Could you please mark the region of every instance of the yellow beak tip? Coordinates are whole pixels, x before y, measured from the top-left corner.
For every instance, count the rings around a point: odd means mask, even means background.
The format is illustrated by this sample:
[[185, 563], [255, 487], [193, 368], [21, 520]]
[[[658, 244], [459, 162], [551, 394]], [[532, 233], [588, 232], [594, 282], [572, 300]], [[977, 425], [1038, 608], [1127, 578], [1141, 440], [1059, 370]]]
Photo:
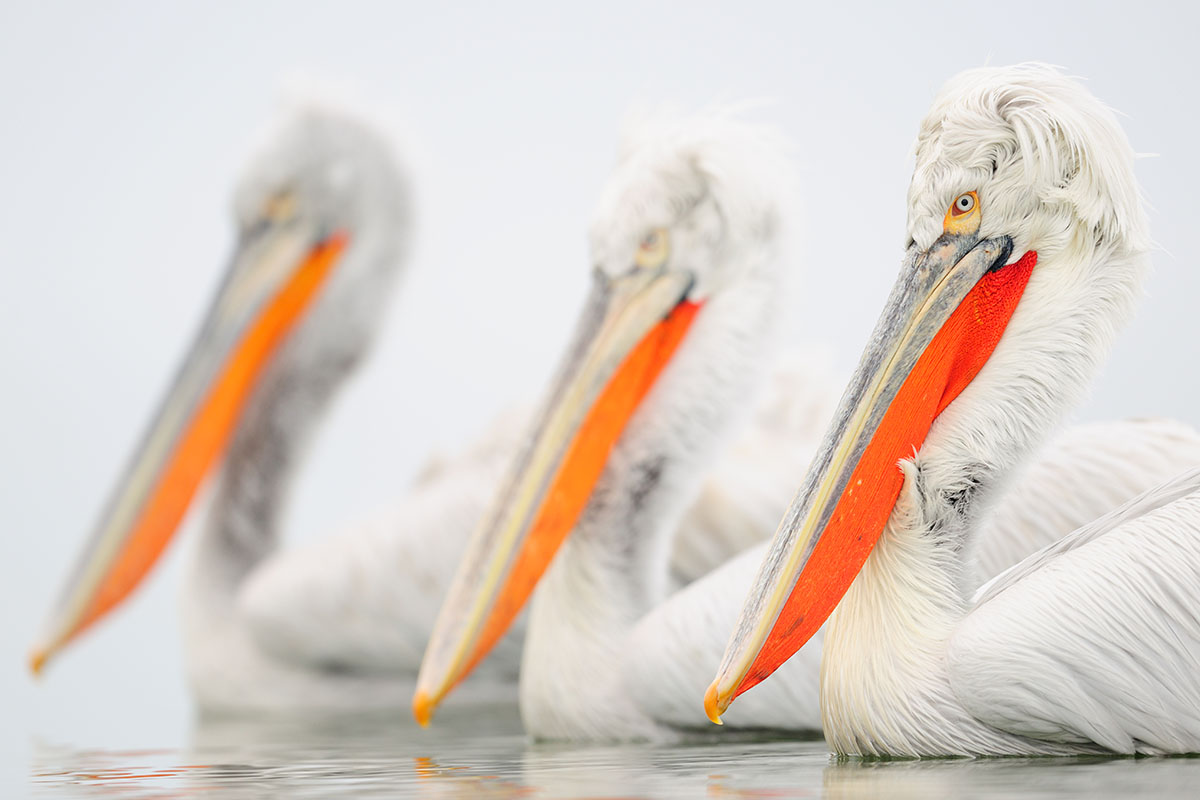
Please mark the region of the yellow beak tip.
[[729, 701], [720, 697], [716, 680], [708, 688], [705, 695], [704, 703], [706, 715], [711, 722], [717, 725], [724, 725], [721, 716], [728, 706]]
[[38, 647], [31, 653], [29, 661], [29, 668], [34, 677], [40, 677], [44, 667], [50, 655], [48, 651], [44, 648]]
[[412, 708], [414, 717], [419, 725], [424, 728], [429, 726], [436, 706], [436, 701], [424, 690], [418, 690], [414, 695]]

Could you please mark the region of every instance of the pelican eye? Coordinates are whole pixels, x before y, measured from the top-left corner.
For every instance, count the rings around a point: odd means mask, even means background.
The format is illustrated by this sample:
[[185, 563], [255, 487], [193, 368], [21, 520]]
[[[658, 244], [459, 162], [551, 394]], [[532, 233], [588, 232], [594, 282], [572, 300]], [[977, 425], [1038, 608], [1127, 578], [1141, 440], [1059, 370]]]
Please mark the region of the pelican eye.
[[669, 244], [668, 233], [666, 229], [659, 228], [649, 232], [639, 245], [634, 259], [637, 266], [643, 268], [656, 268], [665, 263], [669, 252]]
[[275, 223], [283, 223], [289, 221], [296, 216], [298, 206], [295, 194], [290, 191], [281, 191], [268, 198], [263, 207], [263, 214], [265, 218]]
[[945, 232], [951, 234], [973, 234], [977, 232], [980, 226], [981, 218], [978, 196], [975, 191], [969, 191], [956, 197], [945, 214], [943, 226]]

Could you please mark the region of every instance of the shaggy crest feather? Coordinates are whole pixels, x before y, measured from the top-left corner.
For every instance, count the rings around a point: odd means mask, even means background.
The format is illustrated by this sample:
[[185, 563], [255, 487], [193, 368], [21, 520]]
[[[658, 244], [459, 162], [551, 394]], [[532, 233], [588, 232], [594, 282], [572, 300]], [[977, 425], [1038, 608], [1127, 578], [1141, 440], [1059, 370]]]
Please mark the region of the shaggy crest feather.
[[757, 247], [763, 240], [771, 240], [776, 252], [787, 252], [792, 244], [784, 239], [794, 206], [795, 171], [788, 156], [790, 146], [777, 129], [739, 119], [740, 106], [684, 115], [663, 109], [626, 122], [619, 150], [617, 168], [603, 190], [589, 230], [593, 256], [599, 267], [615, 275], [627, 268], [628, 257], [643, 237], [656, 228], [669, 228], [682, 220], [688, 223], [672, 233], [672, 252], [699, 260], [701, 249], [706, 262], [712, 262], [698, 278], [696, 296], [703, 298], [753, 265], [745, 260], [746, 249]]
[[354, 84], [302, 73], [293, 73], [283, 77], [279, 90], [279, 106], [275, 118], [260, 128], [251, 140], [253, 160], [270, 157], [267, 153], [271, 143], [277, 140], [281, 131], [307, 117], [316, 120], [329, 120], [348, 128], [357, 128], [363, 136], [374, 141], [376, 147], [386, 152], [389, 159], [399, 170], [411, 176], [415, 165], [422, 162], [419, 138], [398, 110]]
[[332, 88], [322, 90], [307, 85], [303, 94], [297, 88], [285, 92], [277, 115], [252, 138], [246, 165], [239, 176], [234, 196], [234, 209], [240, 221], [254, 220], [266, 198], [285, 189], [301, 195], [313, 214], [323, 216], [330, 224], [342, 221], [358, 225], [369, 214], [371, 223], [389, 213], [392, 224], [402, 226], [406, 235], [411, 233], [413, 212], [411, 164], [399, 154], [410, 151], [396, 140], [393, 126], [381, 123], [384, 115], [334, 94]]
[[[982, 186], [981, 204], [994, 210], [998, 201], [1004, 217], [1053, 208], [1057, 223], [1027, 234], [1065, 236], [1074, 221], [1091, 230], [1097, 244], [1117, 237], [1132, 251], [1148, 249], [1147, 223], [1140, 193], [1131, 168], [1134, 154], [1113, 112], [1077, 82], [1046, 64], [1029, 63], [1010, 67], [973, 69], [959, 74], [941, 89], [919, 131], [917, 150], [917, 163], [909, 194], [909, 227], [917, 242], [926, 248], [940, 232], [942, 218], [956, 194]], [[1033, 188], [1030, 192], [1017, 191], [1023, 184]]]

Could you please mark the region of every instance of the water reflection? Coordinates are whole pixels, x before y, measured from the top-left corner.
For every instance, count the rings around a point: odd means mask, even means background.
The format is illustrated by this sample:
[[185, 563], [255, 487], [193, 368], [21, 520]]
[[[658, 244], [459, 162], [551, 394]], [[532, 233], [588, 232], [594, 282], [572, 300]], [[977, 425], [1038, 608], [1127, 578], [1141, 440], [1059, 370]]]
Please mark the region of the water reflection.
[[967, 760], [830, 763], [823, 777], [824, 798], [920, 798], [959, 797], [1001, 798], [1019, 795], [1029, 798], [1059, 798], [1063, 797], [1120, 798], [1135, 796], [1176, 797], [1195, 797], [1197, 782], [1200, 778], [1200, 758], [1124, 758], [1078, 757], [1074, 758], [1006, 758]]
[[190, 745], [182, 750], [109, 751], [46, 745], [36, 746], [31, 778], [40, 797], [183, 798], [299, 797], [538, 798], [546, 797], [872, 798], [1009, 797], [1123, 797], [1138, 793], [1191, 798], [1200, 779], [1200, 759], [1010, 759], [865, 763], [830, 759], [822, 741], [725, 742], [714, 738], [686, 745], [664, 746], [631, 745], [574, 747], [530, 743], [523, 737], [515, 708], [498, 706], [481, 713], [463, 710], [440, 719], [435, 727], [423, 732], [405, 720], [385, 717], [207, 720], [196, 726]]

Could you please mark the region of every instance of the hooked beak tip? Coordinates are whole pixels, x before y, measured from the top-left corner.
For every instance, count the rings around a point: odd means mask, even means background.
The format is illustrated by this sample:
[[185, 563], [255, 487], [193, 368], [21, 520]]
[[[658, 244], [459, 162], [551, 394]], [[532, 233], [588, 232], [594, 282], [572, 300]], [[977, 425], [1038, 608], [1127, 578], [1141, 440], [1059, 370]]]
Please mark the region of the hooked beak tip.
[[705, 695], [704, 704], [706, 715], [711, 722], [717, 725], [724, 725], [721, 716], [727, 708], [730, 702], [728, 698], [724, 698], [719, 695], [717, 681], [714, 681], [708, 688]]
[[436, 703], [426, 690], [418, 690], [414, 695], [412, 708], [414, 717], [419, 725], [424, 728], [428, 727], [431, 722]]

